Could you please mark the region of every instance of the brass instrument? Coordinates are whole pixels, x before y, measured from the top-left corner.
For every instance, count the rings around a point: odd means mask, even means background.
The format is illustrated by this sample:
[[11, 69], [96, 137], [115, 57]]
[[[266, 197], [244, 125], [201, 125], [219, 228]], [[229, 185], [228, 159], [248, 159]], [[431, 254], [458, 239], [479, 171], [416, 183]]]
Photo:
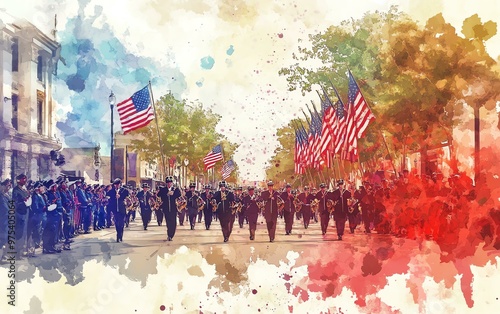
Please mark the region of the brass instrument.
[[353, 213], [358, 202], [354, 197], [352, 197], [348, 199], [347, 198], [348, 212], [352, 214]]
[[313, 199], [310, 204], [311, 208], [311, 211], [314, 213], [318, 210], [319, 206], [319, 200], [315, 199]]
[[265, 208], [265, 201], [263, 200], [259, 201], [256, 202], [256, 203], [259, 209], [259, 210], [263, 211]]
[[336, 202], [332, 201], [334, 200], [328, 199], [326, 202], [326, 207], [330, 213], [332, 211], [334, 206], [335, 206]]
[[297, 197], [296, 196], [293, 202], [295, 207], [296, 212], [300, 212], [301, 208], [303, 204], [301, 200]]
[[227, 196], [225, 192], [221, 192], [221, 200], [224, 201], [227, 199]]
[[185, 197], [183, 196], [179, 196], [175, 201], [178, 212], [182, 212], [186, 207], [187, 205], [187, 201]]
[[230, 207], [231, 207], [232, 211], [232, 214], [235, 214], [236, 212], [240, 213], [242, 208], [242, 203], [240, 202], [233, 202]]
[[205, 202], [201, 197], [198, 197], [197, 200], [198, 211], [202, 211], [206, 203]]
[[130, 196], [127, 196], [124, 200], [124, 202], [126, 209], [127, 214], [128, 212], [134, 210], [133, 207], [133, 202]]
[[155, 195], [151, 196], [148, 200], [148, 203], [151, 209], [156, 210], [157, 210], [156, 203], [156, 196]]
[[218, 205], [215, 199], [212, 199], [210, 202], [210, 203], [212, 207], [212, 212], [216, 212], [217, 210]]
[[284, 201], [280, 196], [277, 196], [277, 199], [278, 211], [282, 211], [284, 207], [285, 202]]

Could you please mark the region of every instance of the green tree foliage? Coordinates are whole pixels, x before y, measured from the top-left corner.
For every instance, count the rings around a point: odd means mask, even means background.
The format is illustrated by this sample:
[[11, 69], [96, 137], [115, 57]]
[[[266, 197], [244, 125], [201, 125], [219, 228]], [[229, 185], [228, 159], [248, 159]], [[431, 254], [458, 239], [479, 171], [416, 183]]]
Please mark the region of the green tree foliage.
[[[216, 126], [220, 120], [221, 116], [203, 108], [202, 104], [189, 104], [184, 100], [177, 100], [170, 93], [161, 97], [155, 104], [166, 167], [170, 158], [175, 157], [181, 161], [187, 158], [190, 162], [188, 167], [193, 174], [202, 174], [204, 170], [203, 157], [215, 146], [220, 143], [222, 144], [224, 157], [226, 160], [232, 156], [238, 145], [231, 143], [221, 134], [215, 131]], [[139, 135], [140, 140], [133, 140], [132, 145], [134, 150], [139, 152], [144, 160], [151, 163], [161, 163], [161, 151], [158, 139], [157, 126], [154, 120], [148, 126], [134, 131], [131, 134]]]

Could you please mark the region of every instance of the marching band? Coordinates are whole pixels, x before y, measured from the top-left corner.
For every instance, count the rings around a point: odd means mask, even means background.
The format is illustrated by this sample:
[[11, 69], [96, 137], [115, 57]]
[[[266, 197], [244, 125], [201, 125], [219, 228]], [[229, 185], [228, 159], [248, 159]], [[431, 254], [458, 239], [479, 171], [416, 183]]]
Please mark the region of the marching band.
[[[250, 185], [244, 192], [241, 186], [232, 188], [224, 181], [219, 182], [219, 189], [215, 192], [210, 185], [205, 185], [202, 191], [196, 191], [196, 183], [191, 183], [188, 189], [181, 189], [174, 184], [173, 177], [167, 177], [163, 185], [152, 191], [147, 183], [141, 185], [141, 190], [122, 185], [121, 179], [116, 179], [109, 185], [90, 185], [80, 180], [71, 183], [63, 176], [54, 181], [27, 182], [26, 175], [21, 175], [16, 178], [17, 184], [12, 190], [10, 195], [3, 193], [1, 199], [11, 200], [15, 203], [19, 243], [23, 242], [28, 254], [33, 255], [35, 248], [42, 247], [44, 254], [58, 253], [64, 250], [71, 250], [72, 238], [81, 233], [88, 234], [92, 226], [94, 231], [116, 227], [116, 242], [123, 242], [124, 230], [139, 212], [145, 232], [154, 218], [160, 227], [165, 217], [167, 229], [167, 241], [173, 241], [177, 224], [182, 226], [187, 215], [191, 230], [195, 230], [196, 222], [204, 221], [205, 229], [210, 230], [213, 221], [219, 221], [224, 242], [228, 242], [232, 233], [233, 225], [237, 222], [240, 228], [248, 227], [250, 240], [255, 240], [258, 217], [264, 217], [270, 242], [275, 242], [278, 219], [284, 219], [285, 235], [290, 235], [295, 221], [299, 220], [306, 230], [310, 223], [319, 220], [323, 237], [327, 234], [330, 218], [334, 221], [338, 240], [342, 240], [346, 223], [352, 235], [360, 225], [366, 234], [376, 230], [380, 233], [389, 233], [392, 227], [384, 215], [384, 203], [389, 199], [393, 189], [384, 179], [377, 186], [365, 180], [358, 189], [352, 182], [347, 184], [341, 179], [336, 181], [336, 188], [329, 190], [327, 184], [321, 183], [317, 192], [305, 185], [300, 191], [292, 188], [291, 184], [286, 184], [279, 191], [274, 189], [274, 183], [269, 181], [264, 191]], [[11, 183], [5, 180], [0, 191], [11, 188]], [[17, 252], [24, 252], [21, 248]]]

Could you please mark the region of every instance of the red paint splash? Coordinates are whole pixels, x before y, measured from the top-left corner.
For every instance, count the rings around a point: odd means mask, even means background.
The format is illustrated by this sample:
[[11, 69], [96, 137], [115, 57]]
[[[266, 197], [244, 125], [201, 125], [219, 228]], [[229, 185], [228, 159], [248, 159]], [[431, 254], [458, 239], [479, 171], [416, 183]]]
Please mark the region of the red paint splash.
[[257, 294], [257, 290], [255, 289], [253, 289], [252, 292], [254, 295]]
[[160, 308], [161, 311], [165, 311], [166, 307], [163, 305], [161, 305]]
[[281, 38], [283, 38], [283, 33], [278, 33], [278, 37]]

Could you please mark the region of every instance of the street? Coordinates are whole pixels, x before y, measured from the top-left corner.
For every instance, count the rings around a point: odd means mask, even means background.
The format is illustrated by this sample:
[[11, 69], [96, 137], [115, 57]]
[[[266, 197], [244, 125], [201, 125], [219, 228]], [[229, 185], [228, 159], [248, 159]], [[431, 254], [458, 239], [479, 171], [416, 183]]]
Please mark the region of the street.
[[[368, 238], [379, 237], [383, 239], [389, 236], [372, 234], [368, 237], [359, 226], [355, 234], [345, 233], [343, 241], [338, 241], [336, 232], [331, 219], [326, 237], [322, 237], [319, 223], [312, 222], [307, 230], [303, 228], [302, 221], [295, 220], [291, 235], [285, 235], [283, 219], [278, 219], [275, 243], [270, 243], [263, 217], [259, 217], [255, 241], [249, 241], [248, 224], [241, 229], [236, 221], [228, 243], [224, 243], [219, 222], [213, 221], [210, 230], [205, 230], [204, 222], [196, 224], [195, 230], [191, 230], [188, 223], [178, 226], [173, 241], [167, 241], [165, 222], [159, 227], [154, 217], [147, 230], [143, 230], [141, 218], [137, 215], [136, 220], [126, 227], [122, 243], [116, 243], [116, 232], [114, 227], [86, 234], [79, 235], [71, 245], [72, 250], [50, 255], [42, 254], [38, 248], [36, 256], [18, 261], [18, 279], [23, 280], [33, 277], [35, 266], [39, 268], [41, 276], [48, 281], [59, 281], [60, 275], [56, 269], [67, 277], [70, 284], [75, 284], [82, 280], [82, 266], [85, 261], [93, 260], [119, 267], [121, 272], [132, 278], [145, 282], [148, 275], [156, 272], [158, 256], [162, 257], [166, 254], [172, 254], [182, 246], [198, 252], [211, 264], [216, 264], [218, 271], [236, 276], [248, 267], [248, 263], [259, 258], [276, 265], [286, 257], [289, 251], [302, 252], [307, 249], [319, 250], [323, 247], [329, 250], [357, 247], [359, 253], [369, 250]], [[227, 278], [237, 283], [241, 278]], [[231, 272], [227, 267], [242, 271]]]

